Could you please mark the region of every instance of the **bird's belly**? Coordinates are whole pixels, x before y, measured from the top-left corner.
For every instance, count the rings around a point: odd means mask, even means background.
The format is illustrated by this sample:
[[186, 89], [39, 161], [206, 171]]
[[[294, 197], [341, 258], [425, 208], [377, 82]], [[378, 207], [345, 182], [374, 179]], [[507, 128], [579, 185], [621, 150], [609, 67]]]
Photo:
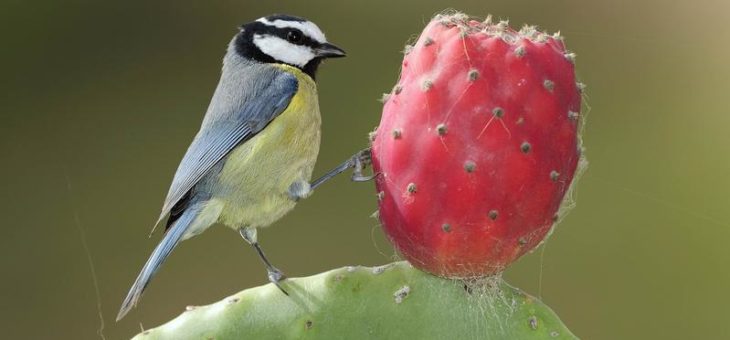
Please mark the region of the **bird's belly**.
[[310, 181], [320, 145], [320, 118], [316, 95], [309, 99], [296, 97], [305, 95], [298, 94], [293, 99], [286, 111], [276, 118], [265, 128], [255, 136], [233, 150], [226, 159], [217, 182], [216, 199], [224, 204], [218, 221], [235, 229], [246, 226], [257, 227], [265, 227], [279, 219], [293, 208], [296, 203], [288, 196], [288, 189], [293, 183], [301, 181]]

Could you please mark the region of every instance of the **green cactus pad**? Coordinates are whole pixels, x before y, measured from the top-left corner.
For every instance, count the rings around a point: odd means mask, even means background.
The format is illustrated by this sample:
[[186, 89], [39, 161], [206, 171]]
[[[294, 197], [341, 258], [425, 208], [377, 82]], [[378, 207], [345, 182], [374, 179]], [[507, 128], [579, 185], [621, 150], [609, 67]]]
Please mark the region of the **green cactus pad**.
[[576, 339], [551, 309], [536, 299], [507, 284], [498, 277], [472, 282], [442, 279], [419, 271], [405, 261], [379, 267], [345, 267], [309, 277], [288, 279], [282, 284], [291, 296], [287, 296], [270, 284], [245, 290], [209, 306], [192, 307], [170, 322], [137, 335], [134, 339], [341, 339]]

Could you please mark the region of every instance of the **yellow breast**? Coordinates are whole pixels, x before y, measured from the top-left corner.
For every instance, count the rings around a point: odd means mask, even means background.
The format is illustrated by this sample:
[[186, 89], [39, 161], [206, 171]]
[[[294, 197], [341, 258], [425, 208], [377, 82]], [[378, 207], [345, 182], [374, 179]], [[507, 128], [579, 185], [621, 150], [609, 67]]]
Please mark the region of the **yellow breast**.
[[316, 86], [312, 79], [298, 69], [285, 65], [277, 65], [281, 70], [294, 74], [299, 82], [297, 91], [287, 108], [266, 127], [255, 136], [232, 151], [227, 158], [219, 177], [219, 184], [223, 190], [212, 199], [211, 204], [222, 206], [219, 221], [233, 228], [238, 228], [246, 226], [257, 227], [267, 226], [280, 218], [294, 207], [295, 202], [290, 199], [287, 193], [291, 184], [297, 181], [310, 181], [312, 173], [319, 150], [321, 117], [320, 117]]

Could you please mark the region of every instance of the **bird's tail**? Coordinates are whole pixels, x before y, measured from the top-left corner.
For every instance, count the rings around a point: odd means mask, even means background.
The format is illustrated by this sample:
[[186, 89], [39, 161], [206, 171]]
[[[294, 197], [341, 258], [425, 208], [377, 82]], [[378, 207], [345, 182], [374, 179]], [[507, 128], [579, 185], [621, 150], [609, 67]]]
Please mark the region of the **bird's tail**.
[[172, 251], [183, 238], [186, 231], [197, 215], [197, 211], [193, 209], [188, 209], [172, 225], [150, 256], [132, 286], [123, 302], [117, 317], [117, 321], [121, 320], [132, 308], [136, 306], [145, 289], [153, 277]]

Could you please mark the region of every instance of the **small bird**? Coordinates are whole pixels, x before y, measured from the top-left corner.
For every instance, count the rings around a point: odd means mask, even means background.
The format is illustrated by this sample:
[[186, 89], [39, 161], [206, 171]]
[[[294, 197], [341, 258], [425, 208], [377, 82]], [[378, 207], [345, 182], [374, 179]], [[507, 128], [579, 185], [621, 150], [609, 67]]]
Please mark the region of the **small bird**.
[[[269, 280], [286, 293], [279, 283], [286, 276], [268, 261], [257, 240], [257, 228], [269, 226], [291, 210], [299, 199], [307, 197], [315, 186], [350, 167], [355, 167], [358, 174], [367, 156], [361, 153], [310, 185], [310, 181], [320, 145], [320, 116], [315, 76], [320, 63], [327, 58], [345, 57], [345, 51], [327, 41], [322, 31], [312, 22], [296, 16], [276, 14], [242, 25], [230, 43], [224, 58], [221, 77], [200, 128], [177, 169], [159, 218], [155, 226], [165, 223], [165, 234], [145, 264], [122, 304], [116, 320], [121, 319], [136, 305], [149, 282], [178, 243], [202, 232], [216, 222], [236, 229], [246, 241], [253, 246], [266, 266]], [[353, 180], [369, 179], [353, 175]]]

